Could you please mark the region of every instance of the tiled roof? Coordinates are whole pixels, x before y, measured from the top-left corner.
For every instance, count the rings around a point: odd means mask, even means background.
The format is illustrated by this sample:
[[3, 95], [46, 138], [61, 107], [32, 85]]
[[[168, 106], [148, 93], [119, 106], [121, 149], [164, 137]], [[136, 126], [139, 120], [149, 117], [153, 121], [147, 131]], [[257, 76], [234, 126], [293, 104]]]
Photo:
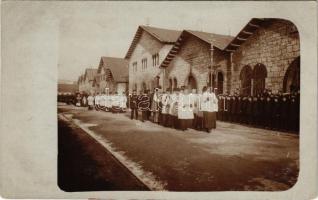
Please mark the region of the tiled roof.
[[233, 36], [217, 34], [213, 33], [209, 33], [205, 32], [190, 30], [184, 30], [187, 32], [193, 35], [210, 44], [222, 50], [225, 48], [234, 37]]
[[190, 30], [184, 30], [180, 35], [177, 41], [171, 49], [170, 51], [164, 60], [161, 64], [160, 67], [167, 67], [169, 64], [173, 59], [179, 50], [180, 46], [183, 42], [185, 37], [191, 36], [191, 35], [196, 37], [212, 46], [216, 47], [222, 50], [223, 50], [234, 37], [233, 36], [210, 33], [198, 31]]
[[128, 62], [127, 60], [122, 58], [108, 57], [103, 56], [101, 59], [100, 65], [98, 71], [99, 74], [102, 67], [106, 70], [109, 69], [111, 72], [115, 82], [128, 82]]
[[134, 49], [138, 42], [143, 31], [145, 31], [151, 35], [155, 38], [162, 43], [168, 44], [172, 44], [176, 42], [181, 33], [181, 31], [166, 29], [148, 26], [139, 26], [137, 30], [133, 40], [127, 52], [125, 57], [126, 59], [130, 57]]

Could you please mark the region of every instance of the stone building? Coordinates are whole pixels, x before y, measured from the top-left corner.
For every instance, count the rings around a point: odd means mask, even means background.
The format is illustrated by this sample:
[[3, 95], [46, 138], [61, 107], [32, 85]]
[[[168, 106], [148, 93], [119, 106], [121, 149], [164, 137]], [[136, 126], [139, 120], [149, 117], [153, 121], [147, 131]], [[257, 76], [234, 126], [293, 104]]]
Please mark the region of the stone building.
[[127, 92], [128, 88], [128, 62], [127, 60], [122, 58], [106, 57], [101, 57], [94, 84], [96, 89], [96, 92], [102, 93], [103, 92], [107, 93], [110, 92], [114, 93], [115, 92], [121, 93], [123, 92]]
[[152, 89], [163, 85], [163, 71], [159, 67], [161, 63], [165, 58], [177, 40], [181, 32], [179, 31], [158, 28], [146, 26], [139, 26], [133, 40], [125, 57], [128, 61], [129, 69], [129, 93], [133, 90], [141, 91], [147, 89]]
[[85, 73], [79, 77], [78, 84], [79, 92], [83, 92], [88, 93], [94, 92], [95, 90], [94, 81], [95, 83], [95, 77], [97, 73], [97, 69], [91, 68], [87, 68], [85, 71]]
[[228, 45], [224, 50], [231, 53], [232, 57], [232, 63], [231, 72], [229, 72], [227, 78], [230, 85], [229, 91], [233, 92], [237, 90], [244, 94], [257, 94], [265, 89], [269, 89], [276, 93], [280, 91], [285, 92], [290, 92], [291, 89], [298, 90], [300, 87], [300, 45], [299, 34], [295, 25], [289, 21], [281, 19], [259, 19], [255, 18], [250, 20], [247, 24]]
[[177, 87], [186, 86], [197, 89], [201, 91], [203, 87], [208, 85], [215, 87], [214, 82], [216, 73], [219, 77], [218, 87], [221, 93], [222, 93], [224, 89], [223, 85], [224, 75], [227, 75], [221, 72], [230, 69], [230, 64], [229, 53], [222, 51], [233, 38], [234, 37], [224, 35], [188, 30], [184, 30], [171, 50], [168, 55], [164, 60], [160, 67], [164, 69], [165, 73], [165, 88], [170, 88], [172, 89]]
[[275, 93], [280, 91], [289, 93], [291, 89], [296, 90], [300, 88], [300, 48], [299, 35], [296, 27], [291, 22], [281, 19], [264, 19], [252, 18], [246, 25], [235, 37], [195, 31], [186, 30], [182, 32], [177, 41], [164, 59], [160, 66], [164, 75], [163, 88], [173, 88], [183, 86], [188, 86], [202, 90], [202, 87], [208, 85], [217, 88], [217, 93], [232, 93], [237, 92], [247, 95], [255, 95], [261, 92], [266, 88], [271, 90]]

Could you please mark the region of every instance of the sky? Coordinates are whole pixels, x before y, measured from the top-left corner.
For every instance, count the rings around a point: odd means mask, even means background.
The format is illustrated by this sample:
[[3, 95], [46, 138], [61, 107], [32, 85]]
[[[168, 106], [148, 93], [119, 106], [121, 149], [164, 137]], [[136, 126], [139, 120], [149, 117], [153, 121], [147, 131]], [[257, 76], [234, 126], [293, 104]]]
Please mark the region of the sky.
[[[19, 3], [19, 6], [8, 6], [5, 11], [9, 13], [17, 13], [22, 12], [26, 15], [17, 15], [19, 22], [26, 25], [37, 20], [43, 15], [50, 15], [57, 21], [58, 37], [58, 79], [76, 81], [81, 74], [83, 74], [86, 68], [97, 68], [101, 56], [124, 57], [131, 43], [135, 33], [139, 25], [147, 25], [164, 28], [179, 30], [188, 29], [235, 36], [251, 18], [257, 15], [257, 9], [251, 7], [249, 12], [241, 12], [243, 3], [237, 5], [233, 2], [156, 2], [121, 2], [99, 1], [95, 2], [83, 1], [69, 1], [51, 2], [46, 1], [42, 2], [33, 2]], [[244, 7], [248, 9], [249, 3]]]

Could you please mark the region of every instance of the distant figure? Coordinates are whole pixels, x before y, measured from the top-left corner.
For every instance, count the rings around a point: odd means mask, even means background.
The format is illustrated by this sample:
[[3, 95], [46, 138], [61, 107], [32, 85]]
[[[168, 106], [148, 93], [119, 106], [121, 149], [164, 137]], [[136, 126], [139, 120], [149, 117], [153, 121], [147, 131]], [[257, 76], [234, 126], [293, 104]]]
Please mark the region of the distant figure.
[[135, 118], [136, 119], [138, 119], [138, 97], [136, 91], [137, 90], [133, 90], [133, 94], [131, 95], [129, 100], [130, 104], [131, 114], [131, 120]]
[[87, 99], [88, 105], [88, 110], [92, 110], [94, 106], [94, 97], [90, 94]]

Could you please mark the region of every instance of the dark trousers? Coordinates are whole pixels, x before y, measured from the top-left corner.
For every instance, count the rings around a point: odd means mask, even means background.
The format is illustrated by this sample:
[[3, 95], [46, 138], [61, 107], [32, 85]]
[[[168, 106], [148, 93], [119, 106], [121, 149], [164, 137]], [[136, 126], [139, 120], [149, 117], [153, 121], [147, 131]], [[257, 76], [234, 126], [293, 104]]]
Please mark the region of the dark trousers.
[[138, 119], [138, 109], [136, 108], [131, 108], [131, 119], [134, 119], [134, 115], [135, 115], [135, 119]]
[[142, 121], [148, 120], [147, 119], [148, 113], [146, 112], [148, 111], [142, 111]]

